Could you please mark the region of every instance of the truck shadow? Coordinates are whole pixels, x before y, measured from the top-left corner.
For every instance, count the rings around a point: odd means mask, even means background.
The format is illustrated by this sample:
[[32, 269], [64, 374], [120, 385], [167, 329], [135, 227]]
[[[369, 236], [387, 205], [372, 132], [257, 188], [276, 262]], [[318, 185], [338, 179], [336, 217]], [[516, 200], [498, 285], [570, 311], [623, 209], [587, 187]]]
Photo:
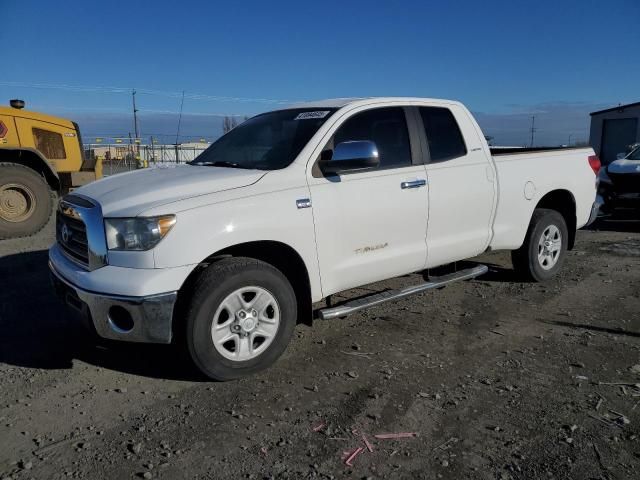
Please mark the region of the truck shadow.
[[203, 380], [184, 352], [175, 346], [119, 343], [115, 342], [98, 342], [85, 331], [76, 318], [56, 297], [50, 284], [47, 262], [49, 253], [45, 250], [10, 255], [0, 258], [0, 362], [14, 366], [43, 369], [70, 369], [74, 360], [109, 369], [146, 377], [195, 381]]
[[[0, 363], [19, 367], [43, 369], [71, 369], [75, 360], [106, 369], [152, 378], [193, 381], [207, 381], [193, 365], [184, 349], [174, 345], [138, 344], [97, 340], [84, 330], [79, 320], [56, 296], [49, 280], [48, 253], [45, 249], [39, 251], [14, 254], [0, 258]], [[488, 264], [491, 269], [478, 280], [493, 282], [505, 282], [518, 281], [513, 270], [493, 264]], [[460, 268], [469, 265], [460, 263]]]

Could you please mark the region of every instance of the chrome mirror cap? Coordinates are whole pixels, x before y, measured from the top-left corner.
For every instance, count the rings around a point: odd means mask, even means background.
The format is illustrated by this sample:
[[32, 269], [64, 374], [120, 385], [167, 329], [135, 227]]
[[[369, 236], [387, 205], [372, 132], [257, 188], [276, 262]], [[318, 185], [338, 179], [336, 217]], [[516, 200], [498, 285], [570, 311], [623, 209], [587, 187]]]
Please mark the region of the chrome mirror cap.
[[324, 173], [338, 173], [348, 171], [370, 169], [379, 167], [379, 153], [375, 143], [367, 140], [359, 140], [357, 141], [348, 141], [342, 142], [336, 145], [333, 151], [330, 159], [323, 160], [321, 163], [321, 168]]

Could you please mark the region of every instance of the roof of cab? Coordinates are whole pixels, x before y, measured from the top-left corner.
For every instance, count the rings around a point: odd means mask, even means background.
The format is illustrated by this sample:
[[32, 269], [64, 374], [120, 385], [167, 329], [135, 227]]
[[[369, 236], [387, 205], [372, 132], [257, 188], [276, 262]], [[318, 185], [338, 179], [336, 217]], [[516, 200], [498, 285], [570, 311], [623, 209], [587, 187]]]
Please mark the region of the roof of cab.
[[285, 108], [340, 108], [359, 100], [364, 100], [364, 98], [351, 97], [353, 98], [341, 98], [325, 99], [312, 101], [298, 102]]
[[451, 100], [415, 97], [348, 97], [346, 98], [339, 98], [302, 102], [297, 103], [284, 107], [285, 109], [298, 108], [340, 108], [357, 103], [365, 106], [367, 103], [388, 102], [405, 102], [409, 103], [414, 102], [452, 103], [460, 103]]
[[73, 129], [74, 127], [73, 122], [67, 119], [46, 114], [38, 112], [10, 107], [0, 106], [0, 115], [13, 116], [13, 117], [30, 119], [54, 124]]

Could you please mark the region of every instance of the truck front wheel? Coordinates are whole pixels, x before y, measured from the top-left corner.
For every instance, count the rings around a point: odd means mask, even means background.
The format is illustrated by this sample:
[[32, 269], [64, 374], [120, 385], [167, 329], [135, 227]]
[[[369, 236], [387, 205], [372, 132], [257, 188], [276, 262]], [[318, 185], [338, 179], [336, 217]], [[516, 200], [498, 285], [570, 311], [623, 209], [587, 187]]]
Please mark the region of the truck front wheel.
[[186, 339], [191, 357], [198, 368], [211, 379], [222, 381], [239, 378], [253, 374], [273, 364], [286, 349], [294, 330], [297, 316], [295, 294], [287, 278], [278, 270], [269, 264], [255, 259], [235, 257], [221, 260], [208, 267], [194, 284], [194, 293], [187, 310]]
[[51, 215], [53, 203], [51, 192], [44, 180], [38, 173], [29, 168], [19, 164], [11, 163], [0, 163], [0, 239], [16, 238], [32, 235], [41, 230], [47, 223]]
[[512, 251], [512, 262], [516, 271], [528, 280], [532, 280], [540, 282], [552, 278], [560, 269], [565, 260], [568, 244], [568, 230], [563, 216], [555, 210], [539, 208], [534, 211], [523, 245], [517, 250]]

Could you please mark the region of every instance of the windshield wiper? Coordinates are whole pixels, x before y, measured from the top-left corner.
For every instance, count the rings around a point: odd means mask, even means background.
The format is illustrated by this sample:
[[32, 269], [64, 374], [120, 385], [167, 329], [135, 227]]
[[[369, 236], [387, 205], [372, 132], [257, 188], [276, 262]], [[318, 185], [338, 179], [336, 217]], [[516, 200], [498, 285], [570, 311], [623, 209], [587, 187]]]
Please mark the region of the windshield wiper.
[[217, 167], [236, 168], [243, 169], [247, 169], [249, 168], [237, 163], [225, 161], [214, 161], [212, 162], [190, 162], [191, 166], [192, 165], [212, 166]]

